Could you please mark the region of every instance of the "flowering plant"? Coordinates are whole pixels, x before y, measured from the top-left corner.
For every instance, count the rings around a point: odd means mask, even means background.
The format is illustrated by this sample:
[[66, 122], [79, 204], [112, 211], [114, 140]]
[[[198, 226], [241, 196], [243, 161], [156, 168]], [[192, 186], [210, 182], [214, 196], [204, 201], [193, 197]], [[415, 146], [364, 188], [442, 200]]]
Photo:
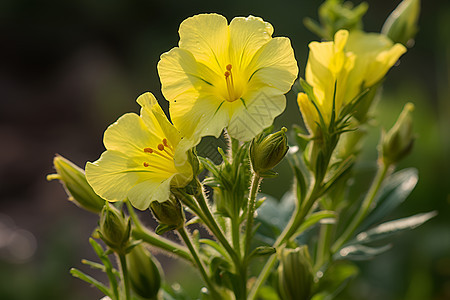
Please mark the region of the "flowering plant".
[[[105, 151], [97, 161], [87, 163], [85, 171], [58, 155], [54, 162], [57, 174], [48, 176], [62, 181], [72, 201], [100, 216], [99, 226], [89, 241], [102, 262], [84, 262], [107, 273], [109, 285], [100, 282], [77, 269], [71, 271], [74, 276], [94, 285], [105, 294], [105, 299], [188, 299], [184, 291], [164, 283], [162, 268], [146, 246], [151, 246], [192, 264], [199, 271], [204, 288], [199, 291], [200, 299], [333, 299], [358, 269], [351, 261], [369, 259], [389, 249], [388, 239], [397, 233], [417, 227], [434, 216], [435, 211], [391, 221], [382, 222], [413, 190], [418, 178], [414, 168], [395, 172], [396, 164], [411, 151], [414, 140], [412, 121], [413, 104], [408, 102], [393, 128], [383, 133], [379, 145], [379, 154], [372, 182], [367, 189], [355, 197], [349, 182], [356, 178], [360, 145], [373, 114], [379, 90], [388, 72], [405, 52], [416, 31], [418, 7], [407, 0], [387, 20], [382, 33], [363, 32], [361, 18], [368, 7], [361, 5], [352, 9], [338, 1], [328, 0], [320, 8], [320, 25], [309, 19], [305, 23], [324, 40], [310, 43], [304, 79], [296, 81], [298, 69], [290, 41], [287, 37], [273, 37], [274, 27], [259, 17], [235, 18], [228, 24], [227, 18], [217, 14], [202, 14], [191, 17], [181, 23], [179, 45], [161, 56], [158, 67], [163, 93], [169, 103], [170, 122], [153, 95], [147, 92], [136, 100], [141, 107], [140, 115], [129, 113], [121, 117], [104, 132]], [[292, 168], [292, 188], [278, 201], [259, 195], [261, 181], [278, 175], [274, 168], [285, 158]], [[297, 97], [305, 128], [291, 131], [284, 127], [273, 133], [273, 121], [286, 107], [285, 95], [294, 84], [300, 91]], [[199, 142], [207, 136], [223, 139], [225, 145], [205, 154]], [[159, 224], [155, 229], [145, 228], [134, 209], [152, 213]], [[163, 235], [170, 230], [176, 232], [183, 243], [174, 242]], [[119, 268], [114, 267], [109, 254], [117, 255]], [[199, 229], [207, 228], [201, 239]]]

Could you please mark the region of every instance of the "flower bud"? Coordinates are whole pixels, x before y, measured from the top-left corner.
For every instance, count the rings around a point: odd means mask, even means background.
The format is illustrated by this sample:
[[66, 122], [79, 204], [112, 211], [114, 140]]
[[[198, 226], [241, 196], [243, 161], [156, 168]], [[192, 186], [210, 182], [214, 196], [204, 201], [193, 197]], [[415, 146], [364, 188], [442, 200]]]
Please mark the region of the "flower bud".
[[307, 246], [302, 246], [294, 249], [283, 249], [280, 258], [280, 264], [278, 268], [278, 283], [280, 298], [288, 300], [305, 300], [310, 299], [311, 291], [313, 283], [313, 278], [311, 262]]
[[153, 201], [150, 205], [151, 210], [153, 214], [160, 224], [168, 225], [177, 228], [184, 224], [185, 218], [180, 201], [176, 199], [172, 194], [169, 199], [163, 202]]
[[284, 126], [280, 131], [276, 132], [265, 137], [261, 136], [257, 137], [253, 139], [250, 148], [250, 157], [252, 165], [254, 171], [261, 176], [264, 176], [264, 173], [269, 171], [279, 163], [283, 159], [287, 152], [289, 148], [287, 144], [287, 138], [285, 134], [287, 130]]
[[144, 246], [141, 244], [133, 248], [126, 256], [127, 264], [131, 286], [134, 292], [141, 297], [145, 299], [155, 299], [161, 286], [161, 268], [158, 262]]
[[413, 39], [418, 30], [418, 26], [417, 25], [419, 17], [420, 11], [420, 0], [403, 0], [397, 7], [389, 16], [385, 22], [382, 29], [382, 33], [389, 37], [392, 41], [407, 45], [409, 41]]
[[399, 162], [403, 158], [410, 153], [414, 142], [414, 137], [412, 123], [412, 118], [411, 114], [414, 109], [414, 105], [411, 103], [407, 103], [393, 127], [385, 134], [383, 134], [381, 142], [381, 148], [382, 156], [383, 160], [386, 165], [390, 165]]
[[73, 202], [78, 206], [86, 210], [96, 213], [100, 213], [105, 203], [105, 200], [98, 196], [87, 182], [84, 171], [74, 164], [60, 155], [56, 155], [53, 161], [54, 167], [58, 174], [51, 174], [47, 176], [47, 180], [59, 179], [63, 185], [69, 197], [69, 200]]
[[125, 253], [129, 244], [128, 242], [130, 238], [131, 229], [131, 225], [130, 220], [126, 220], [122, 213], [117, 209], [113, 206], [108, 203], [106, 203], [101, 212], [99, 224], [99, 233], [101, 238], [105, 243], [109, 247], [113, 250], [119, 253]]

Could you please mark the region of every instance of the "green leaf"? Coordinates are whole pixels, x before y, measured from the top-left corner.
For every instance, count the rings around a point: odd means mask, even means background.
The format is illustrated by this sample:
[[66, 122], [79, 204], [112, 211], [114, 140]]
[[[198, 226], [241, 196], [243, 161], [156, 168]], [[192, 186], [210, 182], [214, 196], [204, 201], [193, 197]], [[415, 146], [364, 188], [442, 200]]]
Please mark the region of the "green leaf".
[[70, 272], [73, 276], [93, 285], [97, 288], [104, 294], [110, 297], [111, 299], [112, 295], [112, 294], [110, 290], [103, 284], [92, 277], [75, 268], [71, 268]]
[[381, 254], [391, 249], [391, 245], [387, 245], [380, 247], [374, 248], [376, 247], [370, 247], [358, 244], [354, 245], [350, 245], [343, 248], [340, 251], [334, 255], [334, 259], [338, 260], [339, 259], [346, 259], [356, 261], [360, 261], [373, 259], [377, 255]]
[[274, 247], [266, 246], [259, 246], [249, 255], [252, 256], [260, 256], [271, 255], [275, 253], [276, 253], [276, 249]]
[[385, 180], [386, 184], [381, 189], [375, 201], [375, 207], [359, 228], [360, 232], [379, 222], [388, 215], [406, 199], [415, 187], [418, 181], [418, 173], [416, 169], [412, 168], [408, 168], [393, 174]]
[[413, 229], [421, 225], [437, 215], [437, 211], [432, 211], [430, 212], [417, 214], [413, 216], [383, 223], [365, 232], [359, 233], [354, 240], [347, 244], [352, 244], [359, 243], [357, 244], [367, 243], [387, 238], [393, 235], [404, 231]]
[[307, 188], [304, 176], [301, 170], [298, 166], [294, 165], [293, 164], [294, 173], [296, 180], [296, 190], [298, 205], [301, 205], [306, 196]]
[[92, 238], [89, 238], [89, 242], [98, 256], [102, 262], [105, 268], [105, 271], [107, 275], [113, 292], [117, 299], [118, 295], [118, 281], [117, 283], [118, 272], [113, 266], [106, 252], [105, 252], [100, 244]]
[[204, 244], [209, 246], [220, 254], [224, 257], [229, 257], [229, 256], [225, 250], [216, 242], [212, 240], [208, 239], [199, 239], [200, 243]]
[[326, 224], [330, 224], [335, 222], [336, 220], [336, 213], [332, 211], [324, 210], [312, 214], [308, 216], [296, 232], [295, 236], [300, 234], [304, 232], [304, 231], [318, 223], [319, 221], [323, 221], [327, 220]]
[[177, 228], [177, 225], [173, 225], [162, 224], [158, 225], [155, 231], [156, 234], [161, 235], [169, 231], [173, 230]]

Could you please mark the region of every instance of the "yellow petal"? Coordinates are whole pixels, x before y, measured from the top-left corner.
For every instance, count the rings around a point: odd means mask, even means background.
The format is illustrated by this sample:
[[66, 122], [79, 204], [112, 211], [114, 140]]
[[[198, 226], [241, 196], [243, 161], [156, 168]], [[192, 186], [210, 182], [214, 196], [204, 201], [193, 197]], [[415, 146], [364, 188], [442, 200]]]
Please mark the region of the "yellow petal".
[[229, 26], [230, 32], [230, 41], [229, 48], [230, 62], [236, 69], [241, 70], [246, 66], [247, 66], [254, 55], [261, 47], [271, 40], [271, 36], [273, 33], [273, 28], [271, 24], [258, 17], [251, 16], [247, 17], [237, 17], [232, 20]]
[[127, 155], [121, 152], [108, 150], [104, 152], [98, 160], [93, 163], [88, 162], [86, 165], [86, 178], [88, 182], [97, 194], [109, 201], [124, 200], [127, 196], [128, 190], [137, 184], [146, 180], [149, 178], [161, 178], [157, 174], [149, 173], [142, 165], [139, 160], [134, 159]]
[[113, 150], [128, 154], [130, 156], [142, 156], [144, 153], [142, 149], [156, 145], [161, 142], [158, 132], [154, 131], [149, 131], [147, 126], [139, 116], [133, 113], [127, 113], [121, 117], [114, 123], [108, 127], [104, 134], [104, 144], [107, 150]]
[[294, 56], [293, 50], [289, 38], [278, 37], [271, 40], [258, 50], [250, 63], [248, 69], [250, 73], [249, 90], [258, 89], [263, 86], [269, 86], [277, 89], [283, 94], [288, 92], [297, 77], [298, 71], [297, 61]]
[[[158, 143], [159, 145], [165, 137], [173, 147], [176, 147], [180, 140], [181, 136], [178, 131], [168, 120], [164, 112], [158, 103], [156, 99], [152, 93], [146, 93], [137, 98], [137, 103], [142, 106], [141, 113], [141, 117], [150, 132], [152, 132], [160, 138]], [[158, 144], [155, 145], [147, 145], [154, 147]]]
[[355, 62], [355, 69], [352, 73], [351, 80], [358, 80], [360, 77], [364, 83], [364, 87], [370, 87], [375, 84], [384, 77], [387, 72], [407, 50], [402, 44], [395, 44], [385, 36], [377, 33], [366, 33], [357, 31], [351, 33], [348, 41], [347, 50], [355, 53], [357, 59]]
[[204, 93], [215, 93], [218, 83], [224, 80], [223, 69], [220, 76], [205, 65], [196, 61], [193, 55], [189, 52], [183, 49], [177, 48], [173, 48], [168, 52], [161, 55], [161, 58], [158, 64], [158, 71], [162, 85], [162, 91], [166, 99], [171, 102], [177, 99], [179, 95], [192, 90], [200, 90]]
[[228, 110], [226, 108], [229, 102], [224, 100], [220, 101], [215, 95], [202, 95], [195, 91], [193, 91], [179, 96], [175, 102], [171, 103], [169, 109], [172, 121], [177, 129], [179, 129], [183, 137], [190, 139], [197, 139], [202, 136], [211, 135], [218, 137], [221, 133], [224, 127], [228, 124], [229, 116]]
[[180, 38], [179, 47], [192, 53], [197, 61], [207, 65], [214, 70], [219, 73], [223, 72], [228, 62], [224, 60], [228, 49], [228, 43], [229, 33], [228, 22], [225, 17], [217, 14], [200, 14], [189, 18], [183, 21], [180, 26], [179, 31]]
[[173, 175], [171, 177], [166, 179], [159, 182], [153, 181], [148, 181], [142, 182], [136, 185], [128, 191], [128, 198], [132, 205], [138, 209], [142, 210], [146, 210], [149, 206], [151, 202], [156, 201], [163, 202], [169, 199], [170, 189], [170, 183], [172, 179]]
[[319, 117], [317, 110], [313, 104], [305, 93], [299, 93], [297, 98], [297, 102], [299, 106], [302, 116], [304, 122], [310, 134], [314, 135], [317, 129], [317, 123], [319, 123], [320, 122]]
[[266, 87], [259, 90], [255, 90], [247, 94], [245, 100], [246, 105], [240, 105], [234, 112], [228, 126], [228, 132], [232, 137], [242, 141], [246, 141], [250, 140], [258, 134], [265, 128], [269, 126], [273, 123], [274, 118], [284, 111], [286, 104], [285, 96], [276, 89]]

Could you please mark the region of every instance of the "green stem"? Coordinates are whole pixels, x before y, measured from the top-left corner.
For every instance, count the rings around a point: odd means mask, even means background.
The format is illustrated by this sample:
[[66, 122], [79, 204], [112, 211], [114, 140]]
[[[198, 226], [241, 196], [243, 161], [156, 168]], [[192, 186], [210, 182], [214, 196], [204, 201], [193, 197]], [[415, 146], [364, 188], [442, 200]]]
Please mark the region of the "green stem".
[[[275, 242], [273, 246], [275, 248], [280, 247], [283, 243], [287, 241], [294, 235], [308, 213], [321, 193], [321, 182], [316, 181], [313, 188], [306, 199], [302, 207], [297, 207], [296, 211], [292, 216], [284, 230]], [[247, 299], [251, 300], [255, 299], [259, 290], [266, 280], [275, 265], [277, 256], [275, 254], [270, 257], [261, 271], [252, 288]]]
[[191, 253], [192, 257], [200, 272], [206, 284], [211, 292], [212, 296], [215, 296], [214, 299], [219, 299], [221, 298], [216, 298], [218, 294], [214, 286], [210, 280], [200, 259], [198, 255], [196, 250], [191, 242], [187, 232], [186, 231], [184, 226], [178, 229], [178, 232]]
[[205, 219], [203, 220], [218, 240], [223, 246], [235, 263], [237, 267], [241, 264], [237, 253], [233, 249], [220, 228], [212, 214], [206, 201], [205, 197], [203, 193], [203, 187], [201, 187], [202, 192], [195, 196], [195, 198], [197, 201], [203, 214]]
[[241, 257], [240, 235], [240, 220], [239, 215], [235, 215], [231, 220], [231, 232], [232, 236], [233, 246], [239, 258]]
[[245, 261], [246, 259], [247, 261], [250, 250], [251, 237], [252, 237], [253, 224], [255, 209], [255, 205], [257, 192], [261, 181], [261, 177], [256, 173], [253, 174], [252, 182], [249, 199], [248, 201], [247, 216], [246, 228], [245, 235], [245, 244], [244, 242], [245, 250], [244, 254], [245, 256]]
[[333, 245], [331, 249], [331, 253], [336, 253], [343, 245], [354, 233], [354, 232], [358, 227], [370, 211], [373, 202], [384, 180], [388, 173], [390, 166], [383, 163], [378, 169], [377, 173], [366, 196], [363, 201], [359, 211], [357, 213], [350, 224], [339, 238]]
[[120, 262], [123, 280], [124, 284], [125, 294], [125, 300], [130, 300], [131, 298], [130, 290], [130, 286], [128, 272], [126, 259], [126, 255], [124, 254], [118, 254]]
[[133, 238], [137, 240], [141, 240], [153, 246], [157, 247], [182, 258], [186, 260], [191, 261], [191, 257], [189, 254], [188, 250], [184, 247], [165, 238], [156, 234], [155, 233], [144, 228], [134, 228], [132, 232]]
[[317, 252], [315, 265], [314, 269], [319, 270], [323, 264], [324, 264], [328, 261], [330, 254], [330, 244], [332, 236], [333, 226], [332, 224], [325, 224], [321, 226], [320, 230], [320, 234], [317, 247]]
[[157, 247], [166, 251], [174, 254], [186, 260], [191, 261], [191, 257], [188, 252], [186, 248], [163, 237], [147, 229], [141, 222], [130, 203], [126, 201], [128, 212], [135, 226], [132, 230], [132, 235], [135, 240], [141, 240], [153, 246]]

